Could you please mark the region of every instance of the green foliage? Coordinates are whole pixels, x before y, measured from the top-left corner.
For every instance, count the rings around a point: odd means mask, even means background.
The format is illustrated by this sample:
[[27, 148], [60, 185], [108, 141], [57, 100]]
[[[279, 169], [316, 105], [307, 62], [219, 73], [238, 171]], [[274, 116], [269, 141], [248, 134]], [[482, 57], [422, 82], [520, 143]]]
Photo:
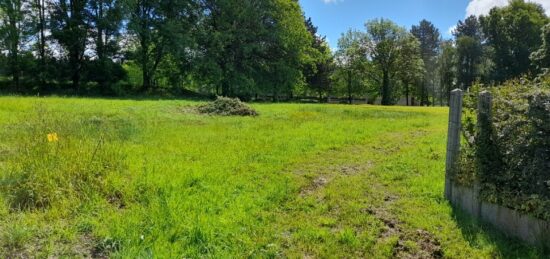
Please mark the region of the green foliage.
[[307, 58], [312, 59], [310, 62], [304, 62], [304, 76], [309, 89], [313, 90], [319, 97], [319, 101], [323, 102], [323, 95], [327, 95], [331, 92], [332, 88], [331, 76], [334, 69], [334, 59], [329, 45], [325, 38], [318, 35], [317, 27], [314, 26], [311, 18], [306, 20], [306, 26], [312, 37], [312, 43]]
[[456, 50], [453, 45], [452, 41], [447, 41], [442, 43], [441, 49], [441, 53], [438, 62], [439, 66], [438, 71], [440, 82], [441, 97], [440, 98], [445, 100], [444, 103], [450, 103], [450, 92], [454, 89], [456, 84], [455, 79], [457, 71], [456, 64]]
[[457, 64], [457, 84], [463, 89], [467, 90], [476, 80], [479, 76], [479, 65], [481, 61], [482, 55], [482, 48], [481, 41], [475, 37], [465, 36], [461, 36], [456, 40]]
[[[550, 143], [549, 139], [550, 133], [548, 126], [550, 122], [550, 85], [548, 81], [540, 83], [525, 81], [511, 81], [498, 88], [491, 88], [494, 97], [492, 121], [488, 118], [482, 116], [480, 122], [475, 118], [476, 96], [480, 88], [476, 87], [469, 94], [465, 101], [464, 130], [466, 141], [462, 148], [462, 171], [458, 176], [459, 180], [466, 184], [478, 179], [482, 185], [482, 196], [487, 200], [545, 219], [550, 219], [550, 202], [549, 167]], [[468, 165], [475, 161], [475, 166]]]
[[[299, 88], [305, 88], [306, 78], [311, 87], [322, 95], [327, 93], [330, 85], [328, 79], [331, 72], [331, 51], [321, 38], [308, 33], [299, 3], [293, 0], [246, 1], [150, 0], [66, 0], [48, 2], [44, 0], [10, 0], [0, 2], [0, 43], [7, 51], [2, 53], [3, 62], [0, 71], [12, 84], [10, 91], [28, 92], [114, 95], [139, 92], [148, 94], [161, 93], [187, 93], [193, 90], [208, 94], [219, 94], [249, 98], [256, 95], [291, 96]], [[133, 66], [138, 65], [127, 83], [121, 66]], [[135, 81], [137, 73], [142, 77]]]
[[[424, 62], [421, 56], [421, 52], [420, 43], [416, 37], [410, 35], [406, 40], [405, 38], [403, 45], [400, 50], [401, 57], [398, 62], [398, 67], [397, 76], [403, 85], [405, 97], [407, 98], [407, 105], [409, 105], [409, 97], [414, 95], [414, 91], [410, 88], [418, 82], [421, 81], [425, 73], [425, 67]], [[395, 96], [399, 97], [400, 93]]]
[[280, 95], [290, 95], [295, 87], [303, 83], [302, 66], [308, 62], [313, 62], [314, 57], [308, 57], [312, 50], [312, 37], [306, 28], [300, 6], [295, 0], [270, 0], [261, 2], [248, 0], [236, 2], [231, 0], [209, 1], [205, 3], [207, 15], [201, 25], [198, 38], [199, 50], [197, 59], [199, 63], [197, 68], [199, 77], [206, 84], [214, 86], [212, 93], [226, 96], [248, 98], [256, 94], [262, 94], [271, 95], [276, 101]]
[[78, 90], [81, 85], [81, 74], [84, 64], [84, 54], [86, 50], [86, 45], [88, 34], [89, 24], [86, 23], [87, 10], [86, 7], [87, 1], [81, 0], [72, 1], [70, 0], [61, 0], [53, 3], [53, 10], [51, 14], [50, 25], [51, 35], [61, 46], [67, 53], [69, 73], [68, 78], [71, 80], [73, 89]]
[[31, 36], [31, 29], [29, 25], [30, 15], [29, 11], [25, 7], [26, 4], [24, 0], [4, 0], [0, 2], [0, 46], [3, 51], [7, 51], [7, 75], [11, 76], [14, 88], [19, 91], [22, 74], [21, 73], [24, 68], [20, 59], [22, 59], [21, 50], [25, 43]]
[[422, 82], [418, 87], [417, 95], [420, 99], [421, 105], [427, 105], [430, 103], [429, 96], [431, 90], [433, 98], [431, 104], [435, 105], [435, 98], [436, 94], [432, 86], [436, 84], [437, 58], [440, 46], [441, 38], [440, 32], [434, 25], [434, 24], [424, 19], [417, 25], [412, 26], [411, 30], [411, 34], [419, 40], [420, 44], [420, 56], [422, 59], [425, 67], [423, 76], [421, 82]]
[[539, 50], [531, 54], [531, 59], [536, 66], [539, 72], [546, 73], [550, 73], [550, 23], [543, 27], [541, 37], [543, 42]]
[[[359, 31], [350, 30], [343, 34], [338, 42], [338, 50], [335, 54], [335, 58], [337, 67], [333, 75], [333, 79], [338, 86], [336, 90], [340, 94], [348, 97], [348, 101], [350, 104], [355, 96], [365, 92], [373, 92], [366, 89], [368, 85], [368, 81], [361, 76], [364, 72], [368, 63], [366, 49], [364, 44], [365, 34]], [[376, 97], [378, 95], [378, 91], [374, 91]]]
[[[140, 65], [135, 62], [131, 61], [124, 63], [123, 68], [127, 76], [126, 80], [129, 85], [134, 86], [138, 86], [138, 87], [143, 85], [143, 79], [142, 72], [139, 66]], [[133, 89], [128, 89], [131, 90]]]
[[[357, 97], [367, 97], [372, 103], [381, 95], [383, 104], [392, 105], [404, 95], [419, 99], [422, 105], [435, 104], [438, 96], [442, 105], [452, 87], [468, 88], [476, 81], [491, 84], [526, 74], [533, 77], [547, 70], [547, 29], [541, 30], [549, 21], [540, 5], [522, 0], [515, 0], [505, 7], [493, 9], [490, 14], [481, 18], [469, 17], [457, 24], [454, 44], [442, 44], [439, 30], [429, 21], [423, 20], [408, 33], [390, 20], [380, 19], [367, 22], [363, 35], [355, 35], [358, 45], [355, 57], [345, 64], [343, 57], [350, 54], [340, 48], [334, 56], [325, 38], [319, 34], [311, 19], [305, 19], [299, 0], [238, 1], [224, 0], [4, 0], [0, 2], [0, 45], [4, 51], [0, 55], [1, 92], [44, 94], [77, 94], [110, 95], [145, 94], [164, 95], [223, 95], [249, 100], [255, 98], [292, 99], [297, 95], [316, 95], [321, 103], [329, 95], [346, 96], [349, 101]], [[411, 34], [418, 40], [419, 46], [410, 39]]]
[[197, 109], [200, 113], [215, 115], [230, 116], [257, 116], [258, 114], [255, 110], [239, 100], [238, 98], [218, 97], [215, 101], [202, 105], [198, 106]]
[[547, 24], [549, 20], [542, 6], [522, 0], [512, 0], [509, 5], [505, 7], [492, 9], [488, 15], [480, 17], [481, 24], [489, 46], [494, 50], [491, 59], [494, 63], [494, 67], [492, 71], [491, 79], [498, 82], [502, 82], [532, 73], [530, 55], [534, 52], [538, 50], [541, 45], [542, 41], [540, 36], [542, 27]]
[[401, 56], [400, 51], [401, 47], [409, 36], [405, 29], [399, 26], [390, 20], [384, 19], [370, 20], [365, 24], [367, 32], [367, 53], [372, 61], [372, 69], [371, 74], [374, 75], [373, 80], [380, 85], [380, 94], [382, 98], [381, 105], [390, 105], [394, 103], [395, 95], [395, 85], [392, 85], [393, 78], [399, 69], [398, 67], [400, 58], [411, 58]]
[[191, 36], [191, 31], [197, 27], [197, 21], [200, 13], [199, 2], [191, 0], [170, 1], [150, 0], [130, 0], [126, 2], [126, 8], [129, 12], [128, 29], [129, 33], [136, 38], [135, 42], [137, 46], [133, 49], [135, 56], [135, 60], [140, 66], [142, 74], [142, 90], [147, 91], [152, 91], [158, 80], [157, 75], [160, 66], [165, 62], [167, 57], [173, 57], [180, 62], [177, 65], [178, 70], [176, 74], [184, 75], [187, 71], [183, 70], [187, 66], [190, 59], [189, 54], [190, 48], [194, 46], [195, 39]]

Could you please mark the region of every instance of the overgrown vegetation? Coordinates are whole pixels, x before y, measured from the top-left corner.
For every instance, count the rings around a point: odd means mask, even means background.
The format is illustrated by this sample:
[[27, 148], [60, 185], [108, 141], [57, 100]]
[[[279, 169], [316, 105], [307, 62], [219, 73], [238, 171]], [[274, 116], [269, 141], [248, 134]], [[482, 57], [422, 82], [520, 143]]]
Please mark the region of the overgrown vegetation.
[[257, 116], [258, 114], [255, 110], [246, 104], [242, 102], [237, 98], [217, 97], [218, 98], [214, 101], [198, 106], [197, 109], [200, 113], [206, 114], [228, 116]]
[[540, 82], [527, 81], [510, 81], [497, 88], [487, 88], [493, 95], [492, 118], [484, 118], [481, 122], [477, 118], [477, 96], [482, 87], [477, 86], [466, 96], [464, 122], [463, 130], [465, 139], [462, 149], [461, 171], [457, 177], [462, 184], [472, 184], [475, 179], [479, 180], [482, 185], [482, 197], [488, 201], [496, 203], [546, 219], [550, 219], [550, 152], [550, 83], [547, 79]]
[[[392, 258], [396, 256], [441, 255], [451, 258], [544, 258], [541, 252], [504, 237], [455, 213], [443, 197], [445, 139], [448, 113], [446, 109], [330, 105], [258, 104], [252, 105], [262, 115], [253, 119], [235, 116], [203, 116], [195, 112], [181, 113], [181, 106], [196, 106], [201, 103], [182, 101], [167, 101], [0, 97], [0, 179], [17, 179], [12, 182], [4, 181], [0, 194], [0, 258], [24, 257], [122, 257], [126, 258], [153, 257], [211, 257], [215, 258], [254, 257], [345, 257]], [[19, 208], [13, 194], [24, 185], [30, 186], [48, 202]], [[57, 141], [47, 141], [50, 133], [57, 133]], [[21, 175], [33, 175], [36, 179], [21, 180]], [[35, 171], [11, 170], [26, 167]], [[100, 147], [92, 160], [98, 142]], [[32, 152], [24, 153], [25, 147]]]
[[120, 203], [119, 207], [124, 205], [122, 190], [124, 189], [122, 185], [117, 185], [117, 180], [122, 179], [125, 172], [125, 163], [123, 155], [117, 148], [110, 143], [116, 136], [112, 136], [113, 132], [102, 118], [95, 117], [86, 120], [74, 121], [62, 120], [58, 118], [53, 119], [46, 111], [42, 111], [22, 124], [15, 126], [10, 130], [16, 134], [10, 137], [16, 140], [16, 144], [6, 166], [7, 174], [3, 174], [0, 183], [0, 190], [7, 194], [7, 201], [11, 209], [19, 210], [47, 209], [56, 204], [71, 202], [80, 202], [93, 199], [97, 196], [114, 203]]
[[[25, 257], [34, 256], [38, 252], [52, 253], [47, 246], [42, 248], [28, 246], [28, 244], [38, 245], [42, 235], [47, 234], [49, 229], [36, 225], [28, 215], [35, 217], [44, 217], [44, 223], [49, 224], [55, 229], [83, 215], [101, 209], [109, 209], [114, 211], [125, 208], [130, 200], [134, 199], [133, 191], [127, 183], [131, 179], [125, 153], [120, 147], [121, 143], [129, 140], [138, 129], [132, 122], [118, 116], [90, 115], [80, 115], [73, 117], [67, 117], [42, 105], [33, 107], [15, 123], [4, 124], [1, 132], [3, 144], [0, 148], [0, 189], [2, 205], [6, 210], [3, 215], [6, 219], [0, 223], [0, 254], [10, 257]], [[76, 249], [65, 255], [82, 256], [105, 252], [95, 246], [96, 239], [85, 226], [72, 226], [78, 228], [83, 228], [79, 238], [87, 240], [65, 241], [81, 245], [86, 251]], [[58, 238], [67, 238], [53, 234], [50, 241], [59, 242]]]

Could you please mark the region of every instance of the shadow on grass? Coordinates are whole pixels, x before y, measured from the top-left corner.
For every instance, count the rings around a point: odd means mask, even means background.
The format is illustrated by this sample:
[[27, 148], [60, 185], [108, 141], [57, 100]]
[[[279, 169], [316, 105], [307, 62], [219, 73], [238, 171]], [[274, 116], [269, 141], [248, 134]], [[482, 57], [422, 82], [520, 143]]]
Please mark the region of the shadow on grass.
[[460, 229], [463, 236], [469, 243], [473, 247], [477, 247], [490, 246], [494, 247], [494, 251], [491, 257], [496, 258], [550, 258], [550, 250], [531, 246], [516, 238], [508, 237], [503, 233], [490, 224], [481, 221], [474, 218], [459, 208], [453, 207], [453, 217], [456, 221]]

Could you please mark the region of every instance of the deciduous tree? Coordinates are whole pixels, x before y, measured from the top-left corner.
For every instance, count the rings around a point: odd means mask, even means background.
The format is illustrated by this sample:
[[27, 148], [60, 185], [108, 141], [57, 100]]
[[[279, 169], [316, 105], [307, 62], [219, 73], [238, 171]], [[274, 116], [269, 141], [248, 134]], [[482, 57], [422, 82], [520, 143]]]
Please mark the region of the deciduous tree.
[[7, 50], [8, 60], [8, 71], [12, 79], [12, 83], [16, 90], [20, 90], [21, 64], [20, 60], [21, 56], [21, 50], [24, 43], [30, 35], [28, 11], [28, 3], [24, 0], [2, 0], [0, 3], [0, 42], [4, 49]]
[[531, 55], [531, 57], [533, 64], [537, 67], [538, 71], [539, 72], [543, 72], [543, 73], [547, 72], [550, 68], [550, 24], [549, 22], [542, 30], [542, 35], [541, 35], [543, 43], [539, 49]]
[[316, 92], [319, 97], [319, 102], [322, 102], [324, 94], [328, 94], [331, 89], [331, 82], [330, 77], [333, 71], [333, 62], [334, 62], [331, 50], [326, 40], [326, 37], [318, 35], [318, 29], [313, 24], [313, 23], [310, 17], [305, 23], [309, 33], [311, 34], [312, 38], [311, 48], [309, 50], [308, 57], [312, 59], [304, 65], [304, 74], [308, 87], [312, 90]]
[[483, 36], [480, 23], [476, 16], [470, 16], [463, 21], [459, 21], [455, 30], [453, 33], [456, 39], [457, 51], [456, 55], [457, 61], [457, 84], [463, 89], [467, 90], [475, 81], [480, 75], [480, 69], [479, 67], [483, 57], [483, 48], [482, 44]]
[[411, 103], [410, 102], [410, 96], [412, 95], [411, 86], [417, 82], [421, 81], [425, 71], [424, 63], [421, 57], [420, 48], [420, 43], [415, 36], [410, 35], [404, 40], [400, 50], [400, 56], [398, 62], [398, 77], [403, 84], [404, 92], [406, 99], [406, 103], [408, 107]]
[[86, 20], [88, 16], [87, 8], [88, 0], [57, 0], [51, 3], [53, 10], [51, 14], [50, 25], [51, 35], [62, 47], [66, 54], [70, 71], [70, 77], [73, 89], [79, 90], [80, 86], [82, 73], [85, 61], [85, 52], [89, 37], [89, 25]]
[[522, 0], [512, 0], [508, 6], [499, 8], [493, 8], [488, 15], [480, 18], [484, 34], [487, 38], [487, 43], [494, 51], [491, 58], [494, 64], [492, 72], [492, 79], [499, 83], [509, 79], [532, 73], [530, 56], [534, 51], [538, 50], [542, 42], [540, 35], [542, 27], [548, 23], [548, 18], [545, 14], [544, 9], [540, 5]]
[[421, 105], [427, 105], [430, 103], [429, 98], [429, 92], [431, 91], [434, 98], [431, 103], [435, 103], [435, 82], [434, 80], [436, 76], [436, 62], [439, 49], [440, 39], [441, 38], [439, 30], [430, 22], [426, 20], [422, 20], [419, 25], [412, 26], [411, 33], [419, 40], [420, 44], [421, 54], [425, 67], [425, 75], [423, 79], [423, 83], [420, 88], [420, 93]]
[[399, 69], [400, 50], [408, 38], [408, 34], [404, 28], [400, 27], [390, 20], [382, 19], [379, 19], [366, 22], [367, 36], [366, 44], [368, 59], [372, 61], [372, 70], [368, 75], [376, 82], [380, 85], [380, 91], [382, 98], [381, 105], [390, 105], [394, 103], [394, 94], [391, 83]]
[[335, 55], [335, 59], [337, 66], [335, 73], [335, 79], [340, 85], [344, 86], [343, 91], [348, 98], [348, 104], [353, 102], [354, 95], [365, 92], [365, 82], [364, 75], [368, 60], [367, 59], [366, 36], [363, 32], [350, 30], [343, 34], [338, 42], [338, 50]]
[[441, 45], [441, 52], [439, 56], [439, 62], [438, 60], [439, 69], [438, 71], [439, 75], [441, 92], [440, 93], [440, 104], [443, 105], [443, 100], [445, 100], [448, 104], [450, 100], [450, 92], [455, 88], [456, 82], [456, 72], [457, 68], [456, 61], [456, 49], [451, 41], [444, 41]]

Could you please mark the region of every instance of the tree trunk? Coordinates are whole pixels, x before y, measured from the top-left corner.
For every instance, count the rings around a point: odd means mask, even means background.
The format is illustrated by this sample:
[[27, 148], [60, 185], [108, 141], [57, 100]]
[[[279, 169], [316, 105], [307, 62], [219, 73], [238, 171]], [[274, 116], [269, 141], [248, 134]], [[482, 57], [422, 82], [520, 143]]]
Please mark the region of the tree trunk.
[[443, 107], [443, 84], [440, 84], [440, 94], [439, 96], [440, 106]]
[[96, 49], [100, 70], [101, 73], [104, 73], [101, 75], [99, 75], [99, 82], [100, 91], [104, 94], [107, 92], [106, 77], [105, 73], [107, 73], [106, 69], [105, 50], [103, 38], [104, 31], [102, 23], [103, 15], [103, 1], [98, 1], [97, 5], [97, 12], [96, 16], [97, 30]]
[[19, 55], [17, 47], [14, 51], [12, 58], [13, 60], [12, 66], [12, 70], [13, 84], [17, 92], [18, 91], [20, 90], [20, 71], [18, 55]]
[[[17, 19], [18, 14], [21, 8], [19, 3], [17, 3], [17, 6], [11, 6], [14, 8], [8, 12], [9, 28], [8, 38], [9, 42], [9, 63], [10, 61], [12, 79], [13, 87], [17, 90], [19, 90], [20, 82], [20, 75], [19, 58], [18, 60], [19, 54], [19, 45], [20, 37], [19, 39], [20, 31], [19, 22]], [[15, 2], [11, 4], [16, 4]]]
[[149, 46], [148, 45], [145, 40], [142, 40], [141, 46], [142, 50], [141, 52], [142, 68], [143, 90], [146, 91], [150, 90], [151, 86], [151, 78], [149, 73], [148, 64], [149, 60], [148, 59], [148, 55], [147, 50]]
[[406, 100], [406, 105], [409, 106], [410, 106], [409, 99], [409, 84], [407, 83], [405, 83]]
[[222, 96], [229, 97], [230, 95], [230, 84], [227, 80], [227, 78], [224, 78], [222, 82]]
[[279, 94], [277, 90], [277, 87], [274, 87], [273, 90], [273, 100], [271, 100], [275, 103], [279, 102]]
[[142, 87], [144, 91], [147, 91], [151, 89], [151, 79], [148, 72], [146, 63], [143, 63], [142, 66], [142, 75], [143, 85]]
[[19, 56], [18, 48], [19, 40], [17, 36], [16, 35], [13, 39], [11, 52], [10, 54], [11, 66], [11, 70], [12, 78], [13, 82], [12, 82], [14, 87], [17, 91], [20, 90], [20, 71], [18, 55]]
[[432, 106], [435, 107], [436, 105], [436, 96], [435, 87], [435, 83], [432, 82]]
[[142, 73], [143, 84], [142, 89], [144, 91], [150, 90], [151, 86], [151, 81], [152, 79], [150, 74], [148, 65], [149, 61], [149, 35], [150, 31], [149, 30], [149, 9], [142, 3], [138, 8], [138, 12], [141, 17], [139, 34], [141, 51]]
[[352, 72], [350, 69], [348, 72], [348, 103], [351, 104], [353, 103], [352, 88]]
[[389, 72], [387, 71], [383, 71], [383, 75], [382, 96], [382, 100], [381, 104], [384, 105], [391, 105], [391, 96], [390, 85]]
[[426, 99], [427, 92], [426, 89], [426, 83], [424, 79], [422, 82], [421, 90], [420, 103], [421, 106], [425, 106], [427, 104]]
[[78, 52], [77, 52], [73, 50], [73, 53], [70, 54], [70, 62], [72, 69], [72, 77], [71, 75], [72, 85], [73, 89], [77, 91], [80, 89], [80, 67], [79, 56]]
[[46, 82], [46, 53], [45, 48], [46, 44], [45, 33], [45, 4], [44, 0], [37, 0], [36, 2], [38, 10], [39, 22], [38, 26], [39, 32], [39, 43], [38, 41], [39, 48], [40, 68], [39, 77], [39, 81], [41, 85], [41, 88], [45, 86]]

